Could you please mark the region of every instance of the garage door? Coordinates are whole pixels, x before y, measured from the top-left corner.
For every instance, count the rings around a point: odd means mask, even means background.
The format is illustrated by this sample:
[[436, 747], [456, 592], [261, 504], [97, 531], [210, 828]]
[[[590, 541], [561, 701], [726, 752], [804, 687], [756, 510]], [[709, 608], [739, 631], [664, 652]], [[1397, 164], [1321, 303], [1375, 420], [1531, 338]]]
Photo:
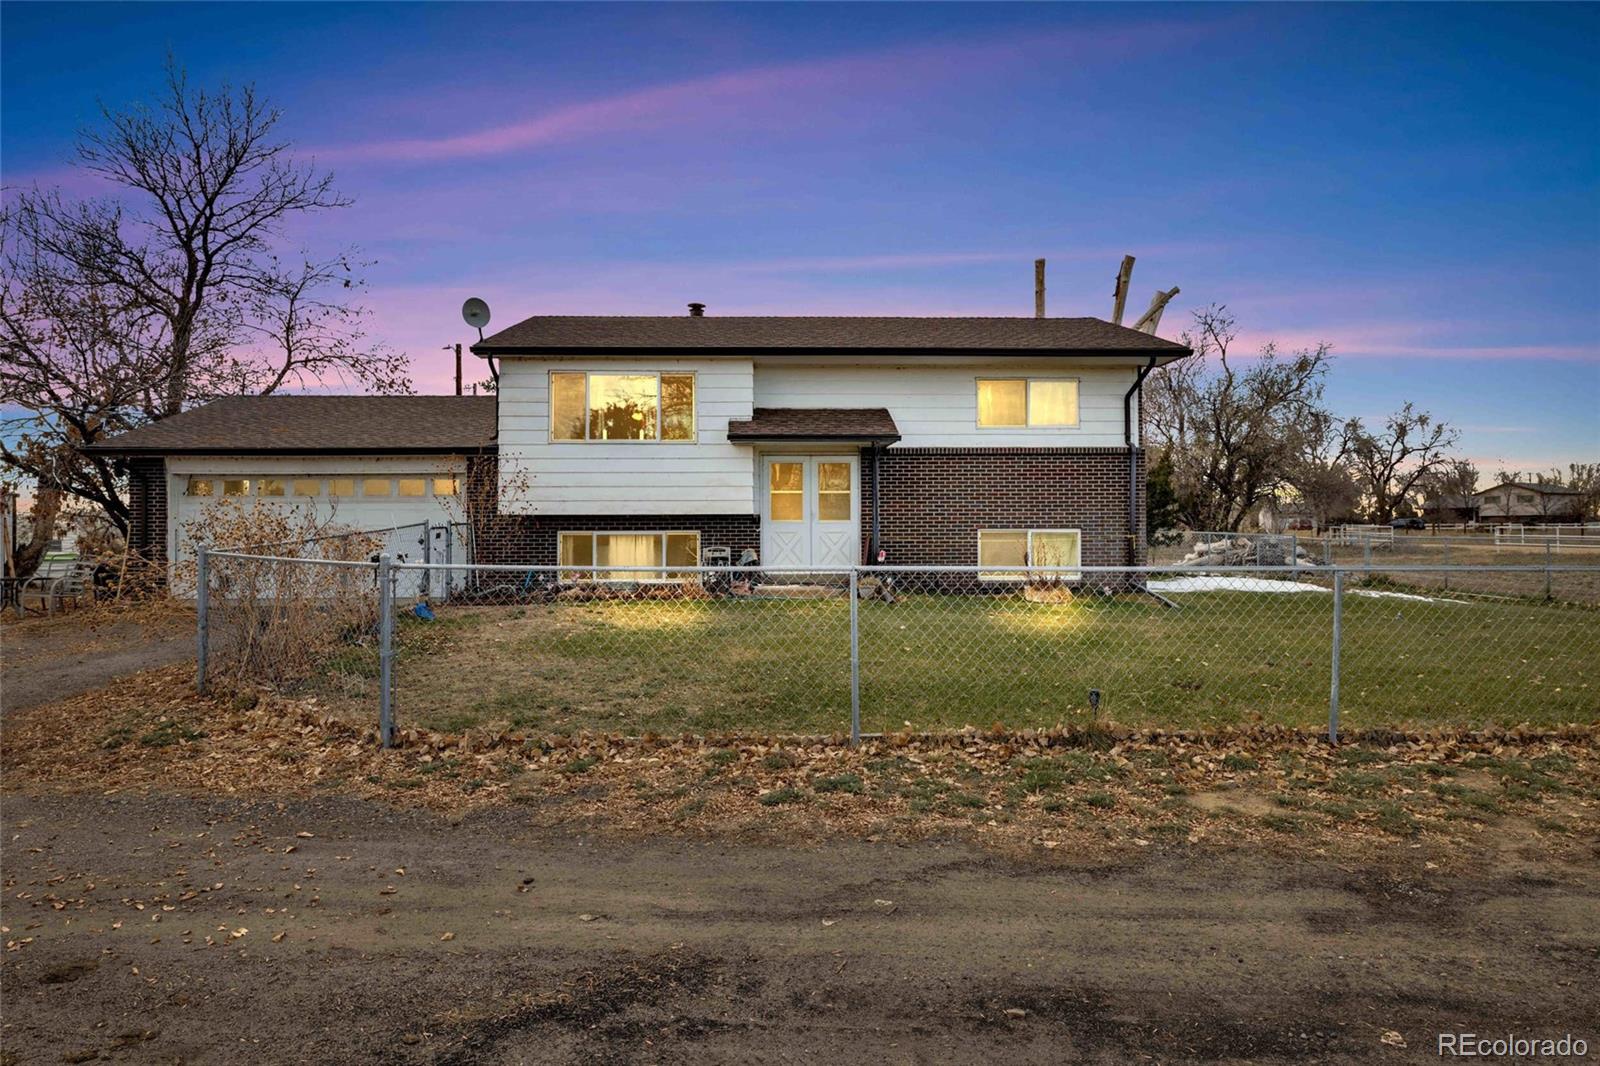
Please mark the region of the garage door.
[[[423, 561], [425, 554], [420, 537], [423, 522], [438, 526], [462, 522], [460, 474], [442, 473], [435, 470], [303, 474], [299, 475], [253, 474], [245, 470], [203, 471], [175, 475], [172, 498], [179, 558], [192, 555], [185, 531], [201, 521], [207, 508], [229, 499], [242, 506], [311, 510], [319, 523], [372, 531], [387, 530], [385, 549], [399, 560]], [[443, 563], [443, 535], [435, 534], [431, 558]], [[453, 546], [452, 561], [464, 561], [459, 542]]]

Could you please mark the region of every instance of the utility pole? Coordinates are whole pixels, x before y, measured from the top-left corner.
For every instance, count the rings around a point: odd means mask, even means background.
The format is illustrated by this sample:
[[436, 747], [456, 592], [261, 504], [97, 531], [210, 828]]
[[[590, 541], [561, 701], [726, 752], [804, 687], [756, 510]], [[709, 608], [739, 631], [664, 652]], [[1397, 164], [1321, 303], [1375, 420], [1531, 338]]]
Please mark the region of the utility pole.
[[1045, 276], [1046, 260], [1042, 258], [1034, 260], [1035, 287], [1035, 317], [1041, 319], [1046, 317], [1046, 301]]
[[459, 396], [463, 395], [463, 379], [462, 346], [459, 342], [455, 344], [443, 346], [442, 350], [454, 352], [455, 366], [455, 395]]
[[1117, 278], [1114, 294], [1113, 322], [1118, 325], [1122, 324], [1135, 258], [1131, 255], [1124, 255]]

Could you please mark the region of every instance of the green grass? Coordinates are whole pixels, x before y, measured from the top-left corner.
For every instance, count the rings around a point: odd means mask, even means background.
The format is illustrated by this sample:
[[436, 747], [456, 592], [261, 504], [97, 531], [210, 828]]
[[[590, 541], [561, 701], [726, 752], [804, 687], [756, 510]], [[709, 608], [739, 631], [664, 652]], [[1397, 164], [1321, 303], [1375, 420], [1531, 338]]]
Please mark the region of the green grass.
[[[862, 727], [875, 732], [1000, 724], [1015, 728], [1089, 723], [1088, 690], [1102, 691], [1101, 716], [1123, 724], [1191, 728], [1265, 721], [1314, 728], [1326, 724], [1331, 610], [1328, 596], [1215, 592], [1177, 595], [1177, 611], [1144, 597], [1081, 597], [1067, 604], [1034, 604], [1011, 598], [913, 595], [893, 605], [866, 603], [860, 609]], [[550, 733], [575, 731], [836, 733], [849, 728], [849, 602], [827, 598], [804, 600], [649, 600], [495, 608], [443, 608], [436, 624], [402, 618], [397, 644], [395, 709], [401, 726], [531, 728]], [[1341, 719], [1344, 727], [1594, 721], [1600, 706], [1600, 611], [1519, 601], [1420, 602], [1349, 595], [1345, 604]], [[364, 651], [339, 662], [340, 686], [327, 697], [342, 713], [364, 722], [376, 714], [374, 686], [351, 684], [367, 661]]]

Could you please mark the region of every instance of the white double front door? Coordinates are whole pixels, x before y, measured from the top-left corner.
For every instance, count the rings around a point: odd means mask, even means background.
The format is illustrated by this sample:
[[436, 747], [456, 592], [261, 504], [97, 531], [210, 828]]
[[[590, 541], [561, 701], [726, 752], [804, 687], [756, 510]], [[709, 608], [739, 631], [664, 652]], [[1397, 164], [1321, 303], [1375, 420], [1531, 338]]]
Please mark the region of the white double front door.
[[859, 562], [859, 463], [856, 455], [804, 455], [770, 454], [762, 456], [762, 565], [774, 568], [799, 567], [835, 568], [852, 566]]

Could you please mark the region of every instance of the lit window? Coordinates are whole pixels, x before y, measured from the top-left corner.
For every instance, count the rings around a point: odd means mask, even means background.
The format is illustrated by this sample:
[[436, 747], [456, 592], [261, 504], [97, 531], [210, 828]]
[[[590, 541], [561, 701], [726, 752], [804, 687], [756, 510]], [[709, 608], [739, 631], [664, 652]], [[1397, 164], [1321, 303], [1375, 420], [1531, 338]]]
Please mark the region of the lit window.
[[356, 493], [356, 484], [354, 478], [330, 478], [328, 482], [328, 490], [330, 497], [353, 497]]
[[770, 516], [773, 521], [804, 521], [804, 462], [769, 462], [769, 474]]
[[321, 480], [316, 478], [298, 478], [293, 480], [293, 491], [295, 496], [312, 497], [321, 496]]
[[977, 409], [978, 425], [983, 428], [1072, 427], [1078, 425], [1078, 382], [1066, 379], [977, 379]]
[[581, 568], [586, 572], [576, 576], [605, 581], [653, 581], [681, 579], [689, 575], [673, 572], [638, 572], [626, 569], [604, 569], [608, 567], [623, 568], [699, 565], [699, 534], [694, 532], [646, 532], [606, 533], [582, 532], [560, 534], [559, 561], [562, 568]]
[[362, 495], [369, 497], [386, 497], [391, 495], [392, 487], [391, 480], [386, 478], [365, 478], [362, 483]]
[[223, 495], [228, 496], [244, 496], [249, 494], [251, 485], [249, 479], [224, 479], [223, 484]]
[[398, 494], [403, 497], [420, 497], [426, 495], [426, 478], [400, 478], [398, 482]]
[[185, 491], [185, 495], [193, 497], [209, 497], [215, 494], [215, 484], [211, 479], [192, 477], [188, 479]]
[[453, 496], [458, 494], [459, 490], [458, 478], [453, 477], [433, 478], [433, 493], [437, 496]]
[[285, 495], [285, 484], [282, 478], [263, 478], [258, 481], [259, 495], [265, 496], [281, 497]]
[[[980, 567], [1014, 567], [1075, 568], [1081, 565], [1081, 534], [1076, 530], [980, 530], [978, 534], [978, 560]], [[990, 571], [979, 573], [982, 580], [1024, 581], [1028, 575], [1021, 572]], [[1077, 573], [1048, 573], [1044, 577], [1076, 579]]]
[[550, 376], [550, 438], [557, 441], [610, 440], [648, 441], [691, 441], [695, 439], [695, 376], [691, 374], [552, 372]]
[[851, 519], [852, 488], [851, 483], [851, 464], [847, 462], [818, 462], [817, 469], [818, 519], [822, 521], [847, 521]]

